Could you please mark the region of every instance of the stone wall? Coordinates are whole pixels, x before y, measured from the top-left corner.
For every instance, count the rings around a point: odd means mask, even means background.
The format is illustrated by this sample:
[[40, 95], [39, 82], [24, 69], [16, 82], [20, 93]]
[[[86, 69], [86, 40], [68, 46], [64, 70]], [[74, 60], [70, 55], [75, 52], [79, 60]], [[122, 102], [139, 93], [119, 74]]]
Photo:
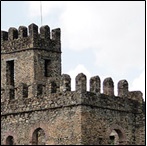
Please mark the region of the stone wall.
[[1, 144], [5, 144], [6, 143], [6, 139], [8, 135], [12, 135], [14, 138], [14, 143], [17, 145], [24, 145], [24, 144], [28, 145], [32, 145], [33, 141], [33, 132], [38, 128], [42, 128], [45, 133], [45, 144], [56, 144], [54, 145], [61, 144], [67, 144], [65, 145], [74, 144], [81, 144], [81, 116], [81, 111], [80, 107], [68, 107], [53, 109], [44, 110], [28, 112], [21, 113], [4, 116], [2, 116], [1, 135]]

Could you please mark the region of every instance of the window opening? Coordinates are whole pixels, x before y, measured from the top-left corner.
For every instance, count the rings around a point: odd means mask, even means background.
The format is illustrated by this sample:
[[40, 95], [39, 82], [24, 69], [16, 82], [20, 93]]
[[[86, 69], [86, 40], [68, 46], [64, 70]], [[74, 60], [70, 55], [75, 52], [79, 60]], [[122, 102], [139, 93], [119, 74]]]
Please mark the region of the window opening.
[[15, 90], [14, 89], [10, 89], [9, 91], [9, 95], [10, 99], [11, 100], [15, 98]]
[[38, 84], [37, 87], [37, 96], [44, 94], [43, 93], [43, 85], [42, 84]]
[[32, 143], [34, 145], [45, 145], [45, 133], [43, 129], [39, 128], [38, 128], [33, 132]]
[[119, 145], [119, 139], [120, 141], [119, 132], [118, 130], [116, 131], [117, 130], [112, 130], [112, 131], [109, 137], [110, 143], [110, 145]]
[[45, 61], [45, 65], [44, 63], [45, 67], [45, 77], [50, 77], [51, 73], [50, 70], [51, 72], [51, 61], [48, 59], [43, 60]]
[[23, 90], [23, 98], [27, 98], [28, 96], [28, 86], [25, 84], [24, 83]]
[[11, 85], [14, 86], [14, 60], [10, 60], [12, 61], [7, 61], [6, 64], [6, 77], [7, 85]]
[[115, 137], [114, 136], [110, 136], [110, 144], [113, 145], [115, 144]]
[[57, 86], [55, 82], [51, 82], [51, 93], [56, 93], [57, 91]]
[[6, 140], [6, 145], [14, 145], [14, 138], [12, 136], [8, 136]]

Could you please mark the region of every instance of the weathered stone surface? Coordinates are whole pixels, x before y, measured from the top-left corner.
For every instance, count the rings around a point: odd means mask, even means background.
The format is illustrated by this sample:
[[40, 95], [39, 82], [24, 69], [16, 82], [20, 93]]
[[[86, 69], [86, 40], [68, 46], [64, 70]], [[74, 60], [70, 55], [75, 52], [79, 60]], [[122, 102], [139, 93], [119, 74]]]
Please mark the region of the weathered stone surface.
[[101, 88], [100, 88], [101, 86], [101, 82], [99, 76], [93, 76], [95, 77], [91, 77], [90, 80], [90, 92], [99, 93], [101, 92]]
[[120, 80], [118, 83], [118, 96], [123, 97], [127, 97], [129, 92], [128, 91], [128, 82], [125, 80]]
[[126, 145], [141, 145], [145, 144], [145, 103], [143, 100], [141, 91], [129, 91], [128, 87], [128, 83], [125, 79], [118, 82], [118, 96], [114, 96], [114, 84], [112, 78], [106, 78], [103, 82], [103, 93], [101, 93], [101, 81], [99, 76], [95, 76], [90, 79], [90, 91], [87, 91], [87, 77], [82, 73], [78, 74], [75, 79], [76, 87], [76, 91], [71, 91], [71, 79], [69, 75], [65, 74], [61, 74], [61, 33], [59, 28], [51, 31], [51, 38], [50, 35], [50, 29], [47, 25], [40, 27], [40, 34], [38, 31], [38, 26], [32, 23], [28, 28], [24, 26], [20, 26], [18, 30], [15, 28], [10, 28], [8, 32], [1, 31], [1, 145], [10, 145], [38, 145], [36, 144], [45, 145], [74, 145], [104, 145], [116, 143]]
[[114, 83], [111, 77], [107, 77], [109, 78], [104, 79], [103, 84], [103, 90], [104, 94], [112, 96], [114, 95]]

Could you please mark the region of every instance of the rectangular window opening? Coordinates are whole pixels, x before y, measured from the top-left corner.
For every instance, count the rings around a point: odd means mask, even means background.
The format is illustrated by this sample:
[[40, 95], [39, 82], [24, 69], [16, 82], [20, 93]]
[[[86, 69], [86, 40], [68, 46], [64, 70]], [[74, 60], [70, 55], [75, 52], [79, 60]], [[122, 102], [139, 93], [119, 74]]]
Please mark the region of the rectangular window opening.
[[44, 68], [45, 66], [44, 70], [45, 68], [45, 73], [44, 71], [45, 75], [44, 73], [45, 77], [50, 77], [50, 67], [51, 61], [48, 59], [43, 60], [45, 61]]
[[14, 86], [14, 60], [10, 60], [12, 61], [7, 61], [6, 64], [6, 79], [7, 85], [11, 85]]
[[23, 87], [23, 98], [27, 98], [28, 96], [28, 87], [29, 86], [25, 85]]
[[9, 94], [10, 100], [15, 99], [15, 93], [14, 89], [10, 89], [9, 93], [10, 95]]
[[102, 145], [102, 138], [99, 138], [99, 145]]
[[43, 85], [42, 84], [38, 84], [37, 87], [37, 96], [44, 94], [43, 93]]

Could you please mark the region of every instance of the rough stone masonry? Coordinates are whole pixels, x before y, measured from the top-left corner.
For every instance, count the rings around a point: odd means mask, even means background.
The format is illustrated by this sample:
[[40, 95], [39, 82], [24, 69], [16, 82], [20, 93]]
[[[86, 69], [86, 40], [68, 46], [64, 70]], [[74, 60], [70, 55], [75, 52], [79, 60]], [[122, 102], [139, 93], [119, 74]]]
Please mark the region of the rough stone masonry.
[[[69, 75], [65, 74], [61, 74], [61, 32], [60, 28], [54, 29], [50, 31], [50, 27], [46, 25], [39, 28], [38, 32], [38, 25], [32, 24], [27, 27], [21, 26], [17, 29], [12, 27], [7, 31], [1, 31], [1, 145], [48, 145], [52, 144], [59, 145], [110, 145], [116, 144], [129, 145], [145, 145], [145, 103], [142, 97], [142, 92], [138, 91], [129, 91], [129, 86], [127, 80], [120, 80], [118, 83], [118, 96], [114, 95], [114, 84], [111, 77], [105, 78], [101, 86], [101, 80], [98, 75], [90, 78], [90, 84], [89, 91], [87, 91], [87, 77], [82, 73], [78, 74], [75, 79], [76, 88], [75, 91], [71, 91], [71, 79]], [[102, 87], [103, 93], [100, 92]]]

